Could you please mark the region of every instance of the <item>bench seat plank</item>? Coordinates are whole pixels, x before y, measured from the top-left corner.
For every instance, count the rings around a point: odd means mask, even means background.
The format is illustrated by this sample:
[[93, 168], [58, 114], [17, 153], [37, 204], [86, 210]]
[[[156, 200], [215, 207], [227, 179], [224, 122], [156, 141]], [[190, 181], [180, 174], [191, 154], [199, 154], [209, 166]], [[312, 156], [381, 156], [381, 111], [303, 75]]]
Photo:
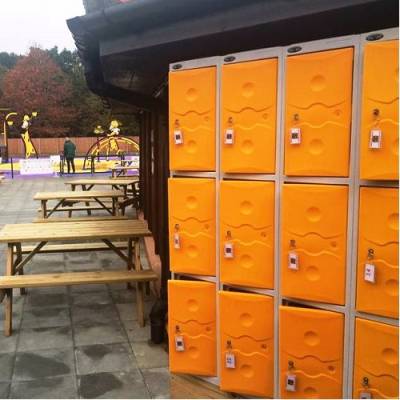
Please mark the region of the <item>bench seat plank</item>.
[[40, 218], [36, 218], [32, 221], [35, 223], [43, 223], [64, 222], [71, 222], [92, 221], [117, 220], [123, 220], [130, 219], [126, 216], [111, 216], [105, 215], [107, 216], [91, 216], [73, 217], [67, 218], [69, 217], [51, 218], [45, 218], [47, 219]]

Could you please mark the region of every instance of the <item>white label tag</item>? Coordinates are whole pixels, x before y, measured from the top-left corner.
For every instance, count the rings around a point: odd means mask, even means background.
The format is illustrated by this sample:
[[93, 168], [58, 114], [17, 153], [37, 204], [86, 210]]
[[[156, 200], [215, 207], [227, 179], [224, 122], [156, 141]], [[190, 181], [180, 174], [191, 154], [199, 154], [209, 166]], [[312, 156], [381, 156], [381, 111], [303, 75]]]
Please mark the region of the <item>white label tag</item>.
[[175, 144], [179, 145], [182, 144], [183, 144], [183, 134], [181, 130], [174, 130], [174, 138]]
[[360, 399], [372, 399], [372, 394], [369, 392], [361, 392], [360, 395]]
[[235, 368], [235, 355], [232, 353], [226, 353], [225, 358], [225, 364], [226, 368], [233, 369]]
[[300, 144], [301, 142], [301, 132], [300, 128], [291, 128], [290, 131], [290, 143], [293, 144]]
[[185, 349], [183, 336], [179, 335], [175, 335], [175, 348], [177, 352], [183, 352]]
[[227, 130], [226, 128], [225, 134], [224, 143], [230, 145], [232, 145], [234, 142], [234, 130], [232, 128], [228, 128]]
[[370, 132], [370, 137], [369, 148], [373, 149], [377, 149], [381, 148], [381, 144], [382, 134], [381, 130], [377, 129], [372, 129]]
[[180, 239], [179, 233], [174, 233], [174, 247], [175, 249], [179, 249], [181, 248]]
[[287, 374], [286, 377], [286, 390], [291, 392], [295, 392], [296, 390], [296, 375], [292, 374]]
[[296, 270], [300, 269], [299, 268], [298, 261], [298, 257], [297, 253], [293, 252], [289, 252], [288, 261], [288, 265], [289, 269]]
[[364, 280], [368, 282], [375, 283], [375, 265], [373, 264], [367, 263], [365, 264], [364, 275]]
[[224, 257], [227, 258], [234, 258], [233, 243], [229, 242], [224, 244]]

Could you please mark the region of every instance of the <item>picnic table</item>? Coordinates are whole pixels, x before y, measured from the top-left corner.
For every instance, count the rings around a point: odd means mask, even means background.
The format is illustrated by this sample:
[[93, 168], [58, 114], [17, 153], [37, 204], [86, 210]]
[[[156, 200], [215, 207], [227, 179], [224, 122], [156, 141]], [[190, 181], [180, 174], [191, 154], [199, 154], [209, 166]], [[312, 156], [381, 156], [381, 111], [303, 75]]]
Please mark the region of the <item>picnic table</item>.
[[[138, 319], [140, 326], [144, 326], [145, 322], [144, 311], [144, 283], [156, 280], [158, 276], [151, 270], [143, 270], [140, 262], [139, 249], [139, 238], [152, 235], [145, 223], [139, 220], [113, 220], [98, 222], [87, 221], [79, 222], [61, 222], [49, 224], [13, 224], [5, 225], [0, 232], [0, 243], [5, 243], [7, 248], [5, 276], [0, 277], [0, 301], [3, 300], [5, 309], [4, 331], [6, 336], [12, 335], [12, 309], [13, 289], [20, 288], [22, 294], [26, 294], [26, 288], [35, 287], [69, 286], [69, 285], [135, 282], [136, 286], [137, 310]], [[118, 270], [108, 271], [103, 270], [86, 272], [85, 271], [47, 274], [24, 275], [24, 266], [37, 254], [49, 252], [56, 252], [61, 253], [75, 251], [78, 245], [80, 251], [91, 251], [103, 246], [113, 251], [122, 259], [126, 266]], [[28, 248], [22, 245], [26, 243], [36, 243]], [[53, 244], [60, 241], [68, 243]]]
[[91, 190], [95, 186], [111, 186], [111, 188], [118, 190], [122, 190], [126, 197], [128, 192], [128, 187], [131, 187], [132, 192], [134, 192], [134, 187], [135, 183], [139, 181], [138, 177], [130, 177], [130, 179], [121, 178], [107, 179], [81, 179], [69, 181], [64, 182], [66, 185], [70, 185], [72, 190], [75, 191], [77, 187], [81, 187], [82, 191]]
[[112, 178], [115, 178], [121, 176], [121, 175], [126, 176], [128, 171], [134, 171], [132, 170], [138, 171], [138, 168], [134, 166], [126, 165], [124, 166], [115, 166], [111, 168], [112, 174]]

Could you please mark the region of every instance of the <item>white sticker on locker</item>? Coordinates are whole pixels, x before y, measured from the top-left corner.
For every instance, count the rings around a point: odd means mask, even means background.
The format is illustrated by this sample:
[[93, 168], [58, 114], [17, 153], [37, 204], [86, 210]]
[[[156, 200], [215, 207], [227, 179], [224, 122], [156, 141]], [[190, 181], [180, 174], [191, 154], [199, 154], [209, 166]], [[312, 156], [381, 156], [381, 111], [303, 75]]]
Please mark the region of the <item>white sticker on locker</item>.
[[183, 134], [181, 130], [174, 130], [174, 138], [175, 144], [179, 145], [182, 144], [183, 144]]
[[233, 243], [229, 242], [224, 244], [224, 258], [234, 258]]
[[292, 374], [287, 374], [286, 377], [286, 390], [291, 392], [295, 392], [296, 390], [296, 375]]
[[368, 282], [375, 283], [375, 265], [373, 264], [367, 263], [365, 264], [364, 275], [364, 280]]
[[369, 392], [361, 392], [360, 395], [360, 399], [372, 399], [372, 394]]
[[235, 355], [232, 353], [226, 353], [225, 358], [225, 364], [226, 368], [234, 369], [235, 367]]
[[227, 130], [226, 128], [224, 142], [226, 144], [232, 145], [234, 142], [234, 130], [232, 128], [228, 128]]
[[301, 132], [300, 128], [291, 128], [290, 131], [290, 143], [293, 144], [300, 144], [301, 142]]
[[175, 249], [179, 249], [181, 248], [180, 237], [179, 233], [174, 233], [174, 247]]
[[175, 348], [177, 352], [181, 352], [185, 351], [184, 341], [183, 336], [179, 335], [175, 335]]
[[289, 252], [288, 263], [288, 265], [289, 269], [296, 270], [300, 269], [299, 268], [298, 261], [298, 257], [297, 253], [293, 252]]
[[372, 129], [370, 132], [370, 137], [369, 148], [373, 149], [377, 149], [381, 148], [382, 131], [378, 129]]

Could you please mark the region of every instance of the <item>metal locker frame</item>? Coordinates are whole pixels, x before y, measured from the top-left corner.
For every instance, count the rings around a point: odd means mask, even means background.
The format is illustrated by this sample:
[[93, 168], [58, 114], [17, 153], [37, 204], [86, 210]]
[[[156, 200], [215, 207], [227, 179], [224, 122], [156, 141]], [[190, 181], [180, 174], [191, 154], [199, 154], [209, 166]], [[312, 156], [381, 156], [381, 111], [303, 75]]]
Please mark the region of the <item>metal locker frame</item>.
[[[350, 281], [352, 286], [350, 304], [350, 331], [352, 334], [349, 339], [348, 349], [349, 357], [349, 371], [350, 371], [348, 383], [348, 396], [352, 398], [353, 388], [354, 358], [355, 318], [359, 317], [373, 321], [384, 323], [398, 327], [399, 323], [399, 319], [380, 316], [362, 312], [356, 311], [356, 293], [357, 277], [358, 255], [358, 236], [359, 214], [359, 191], [361, 186], [395, 188], [399, 188], [398, 181], [361, 180], [359, 176], [360, 164], [360, 136], [356, 134], [356, 149], [354, 161], [354, 195], [353, 224], [354, 228], [351, 242], [353, 243], [353, 251], [351, 263], [352, 268], [352, 272]], [[399, 40], [398, 36], [399, 32], [398, 28], [379, 30], [360, 35], [360, 60], [358, 73], [360, 77], [359, 89], [360, 99], [356, 105], [357, 127], [357, 131], [360, 132], [362, 106], [361, 102], [362, 94], [362, 86], [364, 51], [365, 44], [372, 41], [378, 41]], [[381, 33], [382, 37], [376, 36]]]
[[[354, 330], [355, 318], [359, 317], [398, 326], [398, 320], [355, 311], [357, 250], [358, 226], [359, 188], [363, 186], [398, 187], [398, 181], [360, 181], [359, 176], [359, 138], [361, 103], [363, 48], [368, 36], [377, 33], [384, 34], [380, 41], [398, 39], [398, 29], [394, 28], [357, 35], [331, 38], [279, 47], [236, 53], [223, 56], [174, 63], [170, 65], [170, 71], [174, 71], [215, 66], [217, 71], [216, 94], [216, 172], [170, 171], [170, 177], [193, 177], [216, 178], [216, 276], [204, 276], [189, 274], [171, 273], [171, 279], [178, 279], [188, 277], [216, 283], [216, 291], [226, 288], [234, 288], [247, 292], [267, 295], [274, 298], [274, 398], [280, 398], [279, 347], [279, 306], [285, 301], [344, 314], [345, 321], [343, 355], [343, 398], [352, 398], [354, 343]], [[284, 160], [285, 116], [284, 111], [286, 76], [286, 58], [295, 55], [336, 49], [346, 47], [354, 47], [353, 71], [349, 171], [349, 177], [319, 177], [285, 176], [284, 171]], [[280, 295], [280, 274], [282, 263], [280, 252], [281, 243], [280, 236], [280, 224], [281, 212], [280, 205], [282, 184], [286, 182], [340, 185], [348, 186], [347, 240], [348, 244], [346, 252], [346, 290], [344, 306], [297, 299]], [[220, 169], [220, 111], [221, 65], [257, 60], [277, 57], [278, 65], [276, 139], [276, 167], [275, 174], [222, 173]], [[253, 288], [229, 284], [220, 283], [219, 242], [219, 183], [225, 179], [271, 181], [275, 183], [275, 222], [274, 232], [275, 236], [274, 251], [275, 266], [274, 273], [274, 289]], [[219, 300], [216, 292], [217, 360], [217, 377], [199, 377], [218, 386], [221, 366], [219, 356], [220, 349], [219, 334]], [[288, 49], [298, 48], [294, 53]]]

